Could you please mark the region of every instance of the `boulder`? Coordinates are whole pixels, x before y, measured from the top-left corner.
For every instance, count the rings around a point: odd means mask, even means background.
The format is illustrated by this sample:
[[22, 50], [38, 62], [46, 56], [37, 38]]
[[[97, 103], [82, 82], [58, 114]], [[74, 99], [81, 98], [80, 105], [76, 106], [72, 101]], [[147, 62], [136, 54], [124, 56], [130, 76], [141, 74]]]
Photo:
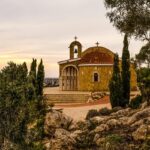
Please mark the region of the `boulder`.
[[92, 118], [89, 120], [95, 124], [101, 124], [106, 120], [106, 116], [105, 118], [100, 116], [97, 116]]
[[137, 141], [140, 140], [146, 140], [147, 137], [146, 136], [148, 132], [148, 126], [146, 125], [141, 125], [136, 131], [132, 133], [133, 139]]
[[69, 131], [65, 130], [66, 129], [58, 128], [60, 129], [56, 129], [54, 136], [52, 139], [50, 139], [49, 143], [46, 143], [45, 145], [47, 148], [47, 150], [58, 150], [56, 149], [61, 150], [67, 150], [65, 149], [72, 150], [73, 148], [74, 143], [75, 145], [75, 138], [72, 136], [71, 135]]
[[87, 103], [91, 103], [94, 102], [94, 101], [91, 96], [90, 96], [87, 101]]
[[101, 132], [108, 131], [109, 130], [109, 126], [106, 124], [102, 124], [99, 126], [97, 126], [94, 130], [95, 133], [100, 133]]
[[54, 110], [50, 111], [52, 112], [47, 113], [45, 119], [45, 123], [44, 128], [45, 126], [45, 132], [48, 134], [49, 131], [54, 128], [55, 130], [55, 128], [59, 128], [68, 129], [69, 127], [72, 123], [73, 119], [70, 117], [69, 117], [62, 113], [58, 111]]
[[123, 109], [111, 114], [111, 116], [121, 117], [126, 116], [128, 115], [131, 109], [129, 108], [125, 109]]
[[82, 134], [83, 131], [79, 130], [75, 130], [77, 131], [72, 132], [70, 135], [71, 138], [75, 139], [76, 138], [81, 134]]
[[128, 120], [128, 117], [122, 117], [118, 119], [121, 124], [125, 126], [129, 124], [127, 124]]
[[122, 125], [120, 121], [115, 119], [112, 119], [108, 120], [106, 124], [111, 128], [116, 128], [114, 127], [121, 126]]
[[150, 108], [146, 108], [146, 109], [140, 111], [132, 115], [128, 120], [128, 124], [130, 125], [137, 121], [140, 121], [138, 120], [146, 118], [150, 116]]
[[144, 120], [140, 119], [142, 120], [137, 121], [131, 125], [131, 127], [136, 128], [142, 125], [143, 123], [144, 125]]
[[61, 129], [56, 129], [55, 134], [55, 138], [58, 139], [62, 139], [67, 140], [68, 137], [69, 139], [70, 133], [70, 132], [64, 129], [60, 128]]

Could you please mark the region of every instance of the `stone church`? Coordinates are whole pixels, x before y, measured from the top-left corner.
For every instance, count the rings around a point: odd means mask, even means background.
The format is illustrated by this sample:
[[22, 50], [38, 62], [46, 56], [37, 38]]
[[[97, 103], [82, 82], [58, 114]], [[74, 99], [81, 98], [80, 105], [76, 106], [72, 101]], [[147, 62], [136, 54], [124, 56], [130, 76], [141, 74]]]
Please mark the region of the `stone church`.
[[[110, 50], [104, 47], [99, 46], [99, 43], [97, 42], [95, 47], [91, 47], [83, 51], [82, 50], [82, 44], [78, 41], [76, 39], [71, 43], [69, 47], [70, 53], [70, 58], [67, 60], [62, 61], [58, 62], [59, 66], [59, 80], [60, 90], [65, 91], [108, 91], [109, 89], [109, 82], [111, 78], [113, 69], [113, 61], [114, 53]], [[130, 68], [131, 72], [131, 90], [136, 90], [137, 86], [136, 77], [136, 73], [132, 64]]]

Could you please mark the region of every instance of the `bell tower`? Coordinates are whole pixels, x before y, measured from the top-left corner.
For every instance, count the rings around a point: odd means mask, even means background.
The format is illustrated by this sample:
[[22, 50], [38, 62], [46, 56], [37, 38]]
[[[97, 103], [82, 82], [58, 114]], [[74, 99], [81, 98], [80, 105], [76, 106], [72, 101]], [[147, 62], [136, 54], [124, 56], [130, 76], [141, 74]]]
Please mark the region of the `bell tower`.
[[82, 47], [81, 43], [77, 41], [77, 37], [75, 37], [75, 41], [72, 42], [69, 47], [70, 51], [70, 59], [80, 58], [81, 56], [82, 51]]

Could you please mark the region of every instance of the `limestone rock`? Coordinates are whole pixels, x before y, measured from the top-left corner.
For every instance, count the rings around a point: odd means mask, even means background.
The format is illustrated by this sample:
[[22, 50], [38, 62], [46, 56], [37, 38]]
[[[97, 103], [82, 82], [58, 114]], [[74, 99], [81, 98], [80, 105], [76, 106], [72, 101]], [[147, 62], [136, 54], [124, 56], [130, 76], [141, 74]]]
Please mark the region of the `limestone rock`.
[[147, 125], [141, 125], [136, 131], [132, 133], [132, 135], [135, 141], [136, 139], [136, 141], [139, 140], [145, 140], [146, 138], [146, 137], [148, 130], [146, 129], [148, 129]]
[[128, 117], [122, 117], [120, 118], [119, 119], [120, 123], [125, 126], [129, 124], [127, 123], [128, 121]]
[[51, 130], [53, 128], [59, 128], [68, 129], [70, 125], [71, 125], [73, 120], [72, 118], [67, 116], [60, 112], [55, 110], [52, 110], [52, 111], [46, 114], [45, 121], [45, 131], [48, 135], [49, 130]]
[[70, 137], [74, 139], [81, 134], [82, 134], [83, 131], [79, 130], [77, 130], [73, 132], [70, 134]]
[[56, 149], [61, 150], [66, 150], [64, 149], [72, 150], [73, 148], [73, 146], [75, 142], [75, 140], [73, 136], [71, 136], [70, 132], [64, 129], [58, 128], [60, 129], [56, 129], [55, 134], [53, 139], [50, 139], [49, 143], [46, 143], [47, 150], [58, 150]]
[[107, 131], [109, 130], [109, 126], [106, 124], [101, 124], [99, 127], [98, 125], [94, 131], [96, 133]]
[[141, 120], [137, 121], [130, 126], [134, 128], [141, 126], [144, 122], [144, 120]]
[[150, 108], [146, 108], [146, 109], [140, 111], [136, 113], [129, 118], [128, 123], [130, 125], [137, 121], [140, 121], [138, 120], [143, 119], [150, 116]]
[[97, 116], [92, 118], [89, 120], [95, 124], [99, 124], [103, 123], [106, 119], [106, 116], [105, 118], [100, 116]]
[[116, 112], [117, 113], [113, 113], [110, 115], [120, 117], [127, 116], [129, 114], [130, 110], [130, 108], [126, 108], [128, 109], [123, 109]]
[[106, 124], [111, 128], [114, 128], [118, 126], [121, 126], [121, 122], [120, 121], [115, 119], [110, 119], [112, 120], [108, 120]]

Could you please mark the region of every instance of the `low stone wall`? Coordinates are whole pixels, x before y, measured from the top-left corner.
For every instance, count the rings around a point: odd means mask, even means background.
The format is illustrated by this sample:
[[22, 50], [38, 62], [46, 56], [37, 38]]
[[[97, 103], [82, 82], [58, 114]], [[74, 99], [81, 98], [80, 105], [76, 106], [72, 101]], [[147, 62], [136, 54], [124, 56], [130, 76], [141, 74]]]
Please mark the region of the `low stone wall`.
[[85, 103], [89, 100], [87, 99], [91, 96], [88, 94], [47, 94], [45, 95], [47, 100], [47, 104], [54, 103]]

